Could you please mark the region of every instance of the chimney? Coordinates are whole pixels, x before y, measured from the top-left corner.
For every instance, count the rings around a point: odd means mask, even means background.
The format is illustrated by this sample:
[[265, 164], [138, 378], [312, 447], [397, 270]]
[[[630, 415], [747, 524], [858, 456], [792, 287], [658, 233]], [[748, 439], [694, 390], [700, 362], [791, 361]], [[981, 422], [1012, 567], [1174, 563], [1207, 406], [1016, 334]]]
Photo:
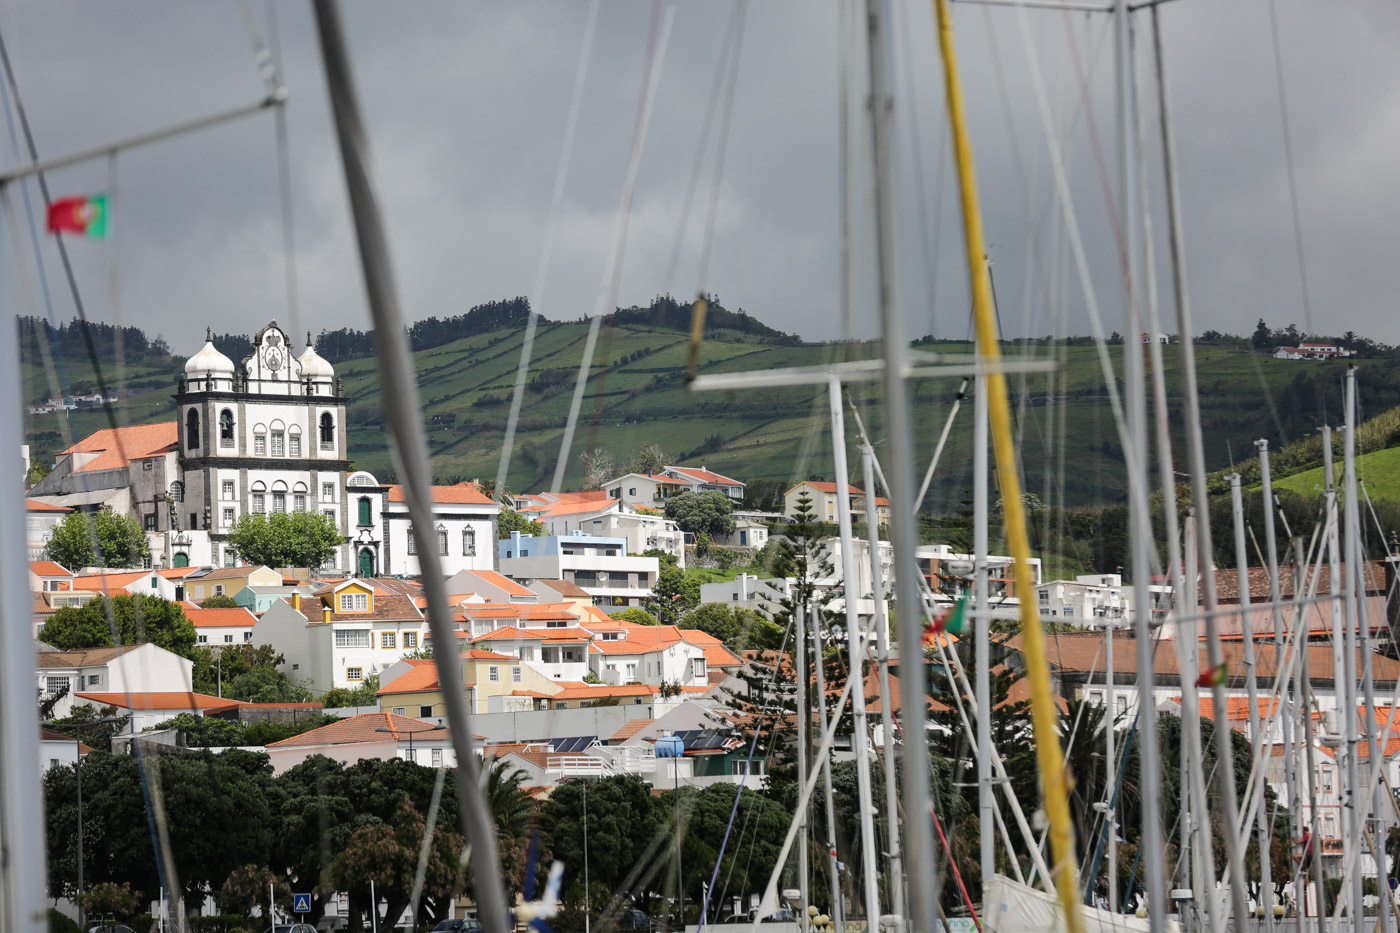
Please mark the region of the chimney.
[[292, 595], [292, 607], [299, 612], [301, 609], [301, 595], [298, 589]]
[[323, 623], [330, 623], [332, 613], [330, 605], [327, 603], [323, 603], [322, 618]]

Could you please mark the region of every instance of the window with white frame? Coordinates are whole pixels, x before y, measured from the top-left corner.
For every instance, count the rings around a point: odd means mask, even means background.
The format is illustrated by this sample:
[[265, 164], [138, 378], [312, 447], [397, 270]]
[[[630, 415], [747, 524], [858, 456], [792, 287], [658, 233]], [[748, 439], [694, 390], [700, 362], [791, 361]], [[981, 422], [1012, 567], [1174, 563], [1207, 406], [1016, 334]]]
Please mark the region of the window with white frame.
[[448, 553], [448, 532], [444, 529], [440, 525], [436, 532], [438, 552], [439, 556], [446, 556]]
[[262, 493], [253, 493], [251, 499], [251, 509], [253, 513], [261, 514], [265, 512], [265, 495]]
[[535, 660], [535, 649], [531, 646], [520, 647], [519, 654], [520, 659], [524, 661], [531, 661]]
[[381, 635], [381, 648], [390, 649], [396, 648], [396, 633], [392, 632], [383, 632]]
[[406, 707], [393, 707], [392, 712], [396, 715], [405, 715]]
[[370, 631], [366, 629], [357, 630], [340, 630], [335, 632], [335, 648], [370, 648]]
[[208, 636], [203, 634], [199, 634], [197, 640], [199, 644], [205, 644], [208, 640]]
[[512, 679], [512, 683], [519, 684], [523, 682], [523, 675], [520, 665], [514, 665], [511, 667]]
[[706, 676], [706, 662], [704, 658], [696, 658], [692, 660], [692, 671], [694, 679], [704, 679]]
[[294, 495], [294, 502], [293, 507], [295, 512], [300, 513], [304, 513], [306, 510], [306, 495], [298, 493]]
[[221, 484], [221, 494], [223, 499], [232, 499], [234, 496], [234, 482], [231, 480], [224, 480]]
[[360, 667], [346, 667], [346, 680], [350, 682], [361, 682], [363, 679], [363, 669]]
[[223, 518], [223, 522], [226, 527], [235, 523], [235, 509], [231, 507], [227, 507], [222, 510]]
[[254, 437], [254, 456], [266, 456], [266, 434], [256, 434]]
[[436, 768], [441, 768], [443, 764], [443, 749], [439, 748], [433, 748], [431, 751], [431, 767]]
[[286, 513], [286, 494], [281, 492], [274, 492], [272, 498], [273, 512]]
[[46, 679], [46, 692], [52, 696], [66, 690], [69, 686], [70, 681], [68, 677], [47, 676]]
[[213, 595], [225, 595], [225, 586], [221, 584], [217, 584], [213, 586]]
[[293, 434], [288, 439], [288, 456], [293, 457], [301, 457], [301, 439], [299, 435]]
[[417, 541], [412, 529], [408, 529], [407, 546], [407, 555], [417, 555]]
[[463, 529], [462, 536], [462, 550], [463, 556], [475, 556], [476, 550], [476, 535], [474, 529], [468, 527]]
[[414, 632], [408, 632], [403, 634], [403, 647], [407, 649], [417, 648], [418, 644], [418, 635]]
[[285, 448], [284, 439], [284, 434], [281, 432], [274, 432], [271, 436], [271, 455], [274, 457], [283, 457]]
[[223, 567], [231, 567], [235, 566], [236, 554], [235, 549], [231, 547], [225, 547], [223, 553]]
[[224, 635], [224, 643], [229, 644], [234, 643], [234, 635], [230, 633]]
[[492, 683], [499, 683], [500, 679], [499, 665], [490, 665], [488, 668], [488, 681]]
[[341, 593], [339, 597], [339, 612], [347, 612], [368, 611], [368, 593]]
[[101, 674], [92, 674], [87, 676], [87, 683], [89, 687], [100, 685], [101, 681]]
[[321, 500], [324, 502], [335, 502], [335, 483], [322, 483], [321, 490]]

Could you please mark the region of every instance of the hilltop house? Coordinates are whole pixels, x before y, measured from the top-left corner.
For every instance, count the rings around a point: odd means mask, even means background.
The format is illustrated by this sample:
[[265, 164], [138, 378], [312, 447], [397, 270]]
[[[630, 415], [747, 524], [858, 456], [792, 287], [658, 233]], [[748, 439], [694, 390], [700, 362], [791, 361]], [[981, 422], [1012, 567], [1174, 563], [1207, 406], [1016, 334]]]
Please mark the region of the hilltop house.
[[83, 691], [98, 691], [124, 694], [158, 691], [190, 691], [192, 687], [192, 662], [163, 648], [145, 642], [145, 644], [66, 651], [40, 650], [36, 653], [36, 682], [39, 701], [43, 701], [62, 696], [51, 711], [54, 718], [62, 718], [71, 712], [75, 695]]
[[[795, 521], [799, 508], [799, 500], [804, 496], [809, 498], [814, 522], [837, 523], [839, 498], [836, 483], [812, 480], [804, 480], [789, 488], [784, 494], [784, 515], [790, 520]], [[857, 486], [849, 485], [849, 502], [853, 523], [858, 529], [866, 524], [867, 494]], [[878, 523], [883, 526], [889, 524], [889, 503], [887, 499], [876, 496], [874, 502]]]
[[628, 556], [626, 538], [603, 538], [577, 532], [568, 536], [536, 537], [513, 532], [510, 538], [498, 542], [501, 572], [524, 583], [542, 579], [570, 581], [592, 596], [595, 605], [622, 608], [642, 605], [655, 585], [659, 570], [659, 560], [654, 557]]

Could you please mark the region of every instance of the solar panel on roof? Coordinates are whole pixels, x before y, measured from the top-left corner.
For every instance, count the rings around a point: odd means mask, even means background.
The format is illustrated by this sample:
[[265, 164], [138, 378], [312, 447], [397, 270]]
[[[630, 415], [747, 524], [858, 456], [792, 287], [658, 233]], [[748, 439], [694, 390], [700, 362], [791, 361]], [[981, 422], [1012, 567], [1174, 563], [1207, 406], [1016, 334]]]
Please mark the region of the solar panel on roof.
[[551, 739], [549, 743], [556, 753], [574, 753], [582, 751], [592, 746], [597, 740], [597, 736], [577, 736]]

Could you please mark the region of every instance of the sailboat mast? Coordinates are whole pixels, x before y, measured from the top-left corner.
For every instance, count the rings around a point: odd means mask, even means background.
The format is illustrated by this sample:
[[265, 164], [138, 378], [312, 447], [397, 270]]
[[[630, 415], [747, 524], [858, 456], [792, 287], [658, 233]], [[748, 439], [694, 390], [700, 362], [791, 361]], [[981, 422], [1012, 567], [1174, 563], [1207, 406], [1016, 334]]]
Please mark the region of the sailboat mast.
[[[800, 583], [802, 599], [792, 614], [796, 652], [794, 679], [796, 698], [798, 788], [806, 788], [808, 771], [810, 715], [808, 709], [808, 692], [811, 686], [807, 664], [808, 640], [806, 631], [810, 609], [807, 595], [809, 591], [811, 569], [804, 566], [804, 575]], [[808, 920], [807, 909], [809, 902], [809, 878], [808, 807], [805, 800], [801, 800], [795, 817], [800, 827], [798, 835], [799, 929], [805, 931]]]
[[[896, 297], [891, 128], [892, 102], [888, 89], [887, 37], [884, 31], [886, 0], [865, 0], [870, 83], [870, 127], [874, 177], [875, 249], [878, 267], [878, 297], [885, 362], [883, 381], [891, 508], [891, 536], [895, 558], [895, 590], [901, 655], [913, 662], [901, 672], [901, 701], [905, 740], [903, 772], [909, 830], [908, 851], [912, 930], [916, 933], [932, 933], [937, 926], [934, 877], [934, 853], [926, 730], [926, 682], [918, 654], [921, 643], [922, 603], [917, 587], [916, 532], [912, 495], [914, 489], [912, 416], [905, 373], [909, 357], [903, 318]], [[878, 924], [878, 916], [867, 920]]]
[[[864, 637], [861, 627], [857, 601], [861, 591], [857, 575], [851, 512], [849, 474], [840, 382], [835, 376], [827, 383], [836, 484], [838, 527], [840, 535], [846, 630], [848, 642], [848, 676], [857, 682], [852, 694], [854, 726], [852, 739], [857, 769], [857, 788], [860, 807], [860, 826], [867, 923], [878, 925], [880, 913], [873, 817], [873, 803], [868, 751], [869, 747], [865, 695], [863, 680]], [[866, 509], [871, 508], [873, 491], [867, 491]]]
[[991, 723], [988, 596], [988, 526], [989, 518], [988, 495], [988, 418], [985, 377], [979, 375], [975, 381], [973, 450], [974, 542], [973, 619], [974, 623], [975, 686], [979, 835], [982, 884], [989, 884], [994, 874], [993, 795], [991, 756]]
[[[888, 870], [890, 882], [890, 914], [901, 921], [906, 909], [905, 903], [896, 776], [894, 727], [892, 709], [894, 697], [891, 691], [889, 669], [890, 652], [887, 609], [879, 544], [879, 508], [867, 503], [867, 520], [874, 614], [878, 654], [884, 760], [885, 804], [888, 841]], [[862, 448], [863, 482], [868, 496], [873, 497], [875, 489], [874, 453], [868, 442]], [[893, 933], [899, 933], [901, 927], [896, 925]]]
[[[822, 756], [820, 767], [823, 773], [825, 813], [827, 834], [826, 839], [830, 909], [837, 931], [844, 931], [844, 923], [836, 849], [834, 793], [831, 775], [831, 756], [827, 754]], [[810, 629], [814, 645], [816, 690], [819, 731], [823, 734], [827, 731], [826, 687], [824, 668], [824, 654], [819, 611], [813, 605]]]
[[1254, 640], [1244, 516], [1240, 475], [1234, 472], [1230, 477], [1237, 583], [1247, 682], [1251, 750], [1255, 763], [1255, 782], [1251, 792], [1258, 819], [1258, 841], [1260, 865], [1260, 892], [1259, 903], [1265, 918], [1264, 928], [1271, 933], [1275, 926], [1270, 858], [1269, 816], [1265, 804], [1266, 769], [1262, 760], [1263, 736], [1261, 732], [1257, 670], [1257, 658]]

